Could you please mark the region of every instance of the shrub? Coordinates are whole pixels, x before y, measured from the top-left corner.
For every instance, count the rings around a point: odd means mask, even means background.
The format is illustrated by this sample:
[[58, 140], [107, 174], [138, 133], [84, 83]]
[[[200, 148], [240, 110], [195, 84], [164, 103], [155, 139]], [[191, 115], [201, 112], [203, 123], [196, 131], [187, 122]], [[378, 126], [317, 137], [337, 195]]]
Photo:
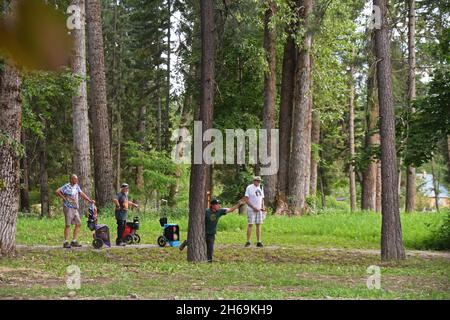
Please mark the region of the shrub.
[[435, 232], [433, 232], [433, 236], [427, 241], [427, 245], [430, 249], [443, 250], [450, 249], [450, 210], [448, 210], [447, 213], [443, 219], [442, 224], [437, 228]]

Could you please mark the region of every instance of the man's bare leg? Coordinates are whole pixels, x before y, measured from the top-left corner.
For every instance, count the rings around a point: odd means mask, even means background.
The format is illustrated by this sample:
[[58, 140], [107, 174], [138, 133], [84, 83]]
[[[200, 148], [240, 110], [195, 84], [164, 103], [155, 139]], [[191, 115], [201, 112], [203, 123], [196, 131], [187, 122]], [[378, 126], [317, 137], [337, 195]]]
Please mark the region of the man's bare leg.
[[257, 242], [261, 242], [260, 239], [261, 230], [261, 226], [260, 224], [256, 224], [256, 232]]
[[69, 237], [70, 230], [70, 226], [65, 226], [64, 233], [64, 240], [67, 241]]
[[250, 242], [252, 231], [252, 226], [253, 226], [252, 224], [248, 224], [247, 233], [247, 242]]
[[78, 239], [78, 235], [81, 225], [75, 225], [75, 226], [73, 234], [73, 240], [77, 240]]

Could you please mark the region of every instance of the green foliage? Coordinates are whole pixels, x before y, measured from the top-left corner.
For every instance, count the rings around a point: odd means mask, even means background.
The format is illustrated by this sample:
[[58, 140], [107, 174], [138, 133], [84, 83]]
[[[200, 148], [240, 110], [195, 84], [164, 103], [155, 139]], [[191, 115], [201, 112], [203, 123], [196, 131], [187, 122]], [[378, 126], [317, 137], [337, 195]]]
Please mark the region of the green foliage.
[[321, 199], [320, 195], [310, 195], [306, 197], [306, 202], [309, 209], [308, 214], [316, 214], [320, 211], [319, 210], [321, 203]]
[[441, 250], [446, 250], [450, 249], [450, 210], [446, 210], [447, 212], [443, 219], [442, 223], [436, 230], [433, 237], [431, 237], [427, 246], [432, 249]]
[[[239, 5], [229, 7], [231, 18], [217, 21], [218, 37], [218, 45], [216, 61], [216, 81], [218, 90], [215, 97], [214, 127], [219, 129], [234, 128], [248, 129], [261, 127], [261, 121], [262, 117], [264, 72], [267, 68], [263, 47], [263, 35], [262, 16], [248, 13], [255, 11], [255, 4], [250, 1], [240, 1]], [[258, 5], [257, 10], [261, 10]]]
[[365, 170], [369, 165], [371, 163], [380, 159], [381, 155], [381, 150], [380, 145], [368, 145], [370, 146], [366, 146], [365, 150], [363, 150], [355, 155], [355, 158], [351, 160], [352, 163], [356, 170], [357, 171], [361, 172]]
[[245, 170], [239, 170], [238, 172], [234, 171], [233, 173], [226, 174], [222, 179], [223, 185], [224, 185], [222, 193], [219, 196], [220, 199], [226, 203], [235, 203], [236, 201], [244, 196], [245, 190], [253, 178], [252, 173]]
[[144, 181], [146, 193], [150, 191], [157, 191], [161, 194], [167, 194], [169, 187], [176, 182], [175, 176], [176, 165], [165, 152], [159, 152], [154, 150], [150, 151], [144, 151], [138, 142], [129, 141], [126, 146], [125, 151], [128, 157], [127, 163], [133, 167], [141, 166], [143, 167], [144, 177]]
[[22, 99], [23, 121], [23, 127], [35, 135], [42, 137], [44, 125], [42, 120], [51, 120], [54, 115], [60, 113], [63, 106], [71, 104], [71, 99], [81, 79], [76, 78], [69, 70], [65, 70], [59, 73], [42, 71], [28, 72], [22, 74], [22, 89], [21, 93]]
[[435, 71], [433, 79], [429, 85], [428, 95], [421, 99], [417, 100], [414, 105], [417, 111], [411, 117], [410, 126], [404, 162], [418, 166], [430, 160], [438, 149], [439, 143], [442, 139], [446, 139], [450, 132], [450, 68], [442, 68]]

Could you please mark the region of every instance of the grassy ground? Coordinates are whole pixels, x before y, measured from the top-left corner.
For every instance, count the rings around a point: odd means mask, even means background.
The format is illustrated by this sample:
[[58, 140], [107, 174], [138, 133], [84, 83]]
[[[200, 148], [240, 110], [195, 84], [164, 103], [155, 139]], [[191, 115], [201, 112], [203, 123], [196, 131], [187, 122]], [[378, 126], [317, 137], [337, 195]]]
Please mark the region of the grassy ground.
[[[282, 245], [286, 244], [325, 247], [354, 248], [379, 248], [381, 219], [380, 214], [364, 212], [358, 213], [330, 213], [318, 215], [310, 215], [302, 217], [270, 216], [266, 220], [263, 226], [263, 239], [266, 244]], [[18, 219], [17, 234], [17, 240], [18, 244], [34, 245], [38, 244], [55, 245], [60, 245], [62, 241], [64, 223], [63, 218], [60, 216], [53, 219], [40, 219], [36, 217], [22, 217]], [[440, 213], [424, 213], [402, 214], [402, 220], [403, 236], [405, 247], [409, 249], [428, 249], [429, 241], [447, 213]], [[233, 213], [221, 218], [218, 227], [217, 242], [225, 244], [243, 244], [246, 239], [246, 216]], [[151, 244], [156, 244], [156, 239], [162, 233], [157, 216], [150, 214], [140, 215], [141, 226], [138, 232], [141, 236], [142, 243]], [[106, 224], [110, 227], [111, 237], [114, 238], [116, 233], [116, 223], [112, 215], [107, 215], [100, 218], [99, 223]], [[187, 217], [174, 219], [169, 217], [169, 223], [176, 223], [180, 225], [182, 239], [186, 239], [187, 223]], [[84, 218], [79, 241], [89, 244], [91, 237]]]
[[[141, 298], [174, 299], [331, 299], [450, 299], [450, 259], [448, 254], [412, 254], [407, 260], [396, 263], [381, 263], [378, 251], [380, 219], [378, 214], [361, 213], [357, 214], [330, 214], [297, 218], [269, 217], [264, 226], [264, 248], [243, 248], [245, 224], [245, 218], [237, 215], [224, 216], [220, 221], [214, 264], [191, 264], [186, 261], [186, 250], [182, 252], [175, 248], [115, 248], [108, 250], [95, 250], [88, 248], [68, 250], [20, 247], [16, 258], [0, 259], [0, 298], [68, 298], [70, 291], [66, 286], [66, 268], [73, 263], [81, 268], [81, 289], [76, 291], [76, 298], [96, 298], [129, 299]], [[44, 220], [21, 217], [18, 223], [17, 243], [29, 245], [44, 244], [60, 246], [62, 219]], [[422, 249], [429, 238], [435, 225], [439, 224], [442, 214], [413, 214], [402, 216], [405, 246], [410, 249]], [[143, 242], [153, 244], [160, 233], [159, 221], [153, 216], [141, 216], [142, 226], [140, 231]], [[366, 285], [368, 274], [367, 269], [371, 264], [381, 267], [381, 290], [369, 290]], [[83, 224], [83, 233], [80, 239], [88, 246], [90, 235]], [[114, 235], [114, 220], [110, 217], [104, 217], [101, 222], [109, 224]], [[182, 229], [186, 231], [186, 219], [171, 222], [178, 222]]]

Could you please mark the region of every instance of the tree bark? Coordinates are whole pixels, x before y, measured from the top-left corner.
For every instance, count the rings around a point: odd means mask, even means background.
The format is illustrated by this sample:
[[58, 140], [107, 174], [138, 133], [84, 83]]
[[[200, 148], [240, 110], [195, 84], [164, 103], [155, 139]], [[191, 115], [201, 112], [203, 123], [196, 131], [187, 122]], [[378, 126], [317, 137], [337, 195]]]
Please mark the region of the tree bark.
[[[146, 115], [147, 109], [145, 103], [141, 106], [139, 116], [138, 130], [139, 138], [139, 142], [142, 148], [143, 148], [145, 140], [146, 126]], [[144, 176], [143, 174], [144, 170], [143, 166], [137, 166], [136, 171], [136, 188], [139, 192], [144, 190]]]
[[[354, 123], [354, 95], [353, 72], [353, 68], [351, 65], [349, 72], [349, 133], [349, 148], [351, 161], [353, 161], [355, 154], [355, 146]], [[350, 207], [352, 212], [356, 211], [356, 180], [354, 166], [350, 162], [349, 169], [349, 175]]]
[[[184, 94], [183, 107], [181, 113], [180, 128], [187, 128], [188, 119], [187, 119], [189, 111], [192, 107], [193, 96], [190, 90], [190, 86], [188, 85]], [[169, 194], [168, 205], [172, 207], [176, 206], [176, 198], [179, 192], [179, 188], [180, 180], [182, 172], [182, 167], [179, 163], [176, 168], [175, 175], [175, 179], [176, 179], [175, 183], [171, 185]], [[181, 141], [178, 141], [176, 147], [176, 153], [179, 159], [183, 158], [184, 153], [184, 149], [182, 147]], [[194, 66], [191, 66], [189, 72], [190, 74], [194, 70]]]
[[[214, 19], [214, 0], [201, 0], [200, 8], [201, 18], [201, 91], [199, 115], [199, 119], [202, 123], [202, 133], [212, 127], [213, 110], [214, 102], [214, 57], [215, 47], [214, 30], [215, 26]], [[187, 254], [187, 261], [197, 262], [206, 261], [205, 224], [205, 209], [207, 205], [205, 202], [205, 198], [209, 166], [204, 161], [202, 156], [201, 164], [197, 164], [193, 163], [191, 167], [189, 203], [188, 239], [189, 243]], [[202, 142], [202, 149], [196, 152], [201, 156], [208, 142]], [[196, 149], [194, 148], [193, 158], [195, 158]]]
[[[276, 4], [271, 0], [266, 0], [266, 10], [264, 16], [264, 47], [268, 69], [265, 73], [264, 78], [264, 103], [263, 128], [267, 130], [267, 154], [271, 159], [277, 155], [271, 155], [271, 129], [275, 129], [275, 111], [276, 89], [276, 34], [275, 27], [270, 25], [276, 10]], [[270, 207], [274, 205], [277, 183], [277, 174], [273, 174], [264, 176], [264, 184], [265, 202], [266, 206]], [[269, 166], [274, 164], [272, 162]]]
[[[372, 153], [372, 150], [379, 146], [380, 142], [380, 139], [378, 131], [378, 121], [379, 113], [378, 94], [376, 78], [376, 68], [373, 67], [374, 59], [369, 58], [369, 73], [367, 81], [367, 94], [366, 117], [365, 140], [364, 148], [366, 153]], [[377, 180], [377, 164], [378, 160], [371, 154], [369, 158], [369, 162], [363, 171], [361, 189], [361, 210], [376, 210]], [[373, 40], [371, 40], [368, 48], [369, 55], [374, 50], [373, 45]]]
[[99, 206], [104, 206], [112, 201], [113, 193], [113, 169], [109, 130], [105, 75], [104, 60], [102, 28], [101, 7], [101, 0], [91, 0], [86, 2], [88, 42], [88, 49], [90, 80], [90, 88], [89, 95], [91, 107], [91, 117], [93, 133], [94, 157], [94, 165], [96, 196]]
[[[319, 166], [318, 170], [319, 178], [319, 184], [321, 196], [321, 206], [323, 210], [326, 206], [326, 202], [325, 185], [326, 185], [325, 174], [324, 169], [322, 165], [320, 165], [320, 159], [324, 158], [323, 157], [323, 152], [321, 149], [319, 152]], [[319, 141], [322, 141], [323, 139], [323, 132], [320, 132], [319, 137]]]
[[447, 154], [448, 152], [447, 157], [447, 166], [449, 174], [450, 176], [450, 135], [448, 136], [447, 137]]
[[[159, 62], [156, 67], [156, 95], [157, 105], [156, 134], [156, 138], [157, 150], [160, 151], [162, 150], [162, 114], [161, 93], [161, 86], [160, 75]], [[160, 54], [160, 39], [158, 38], [157, 48], [158, 54], [159, 56]]]
[[116, 158], [116, 190], [119, 190], [122, 183], [121, 180], [121, 157], [122, 137], [122, 120], [120, 106], [118, 106], [117, 113], [117, 148], [116, 153], [117, 151]]
[[376, 169], [377, 173], [376, 174], [376, 195], [375, 200], [376, 198], [375, 207], [375, 211], [379, 213], [381, 212], [381, 202], [382, 204], [381, 195], [382, 186], [381, 177], [381, 164], [378, 160], [376, 164]]
[[[408, 22], [408, 97], [409, 111], [414, 114], [414, 108], [411, 106], [416, 97], [415, 70], [416, 59], [415, 50], [415, 29], [416, 23], [415, 4], [415, 0], [408, 0], [409, 7]], [[415, 181], [416, 173], [415, 167], [410, 165], [407, 167], [406, 188], [405, 211], [408, 212], [413, 212], [415, 209], [415, 203], [416, 185]]]
[[[121, 87], [120, 87], [122, 71], [120, 66], [123, 49], [121, 32], [118, 36], [118, 8], [120, 4], [116, 2], [114, 5], [114, 18], [113, 22], [114, 26], [113, 33], [113, 38], [112, 71], [112, 95], [113, 97], [112, 102], [113, 104], [111, 108], [111, 132], [116, 134], [111, 134], [111, 150], [112, 158], [116, 157], [116, 166], [112, 176], [115, 178], [115, 190], [119, 190], [121, 183], [121, 158], [122, 136], [122, 122], [120, 101]], [[113, 145], [116, 145], [115, 155], [113, 151]], [[115, 121], [113, 120], [115, 115]], [[118, 46], [115, 45], [117, 42]]]
[[[87, 98], [86, 69], [85, 10], [85, 0], [73, 0], [72, 3], [80, 8], [80, 13], [81, 29], [73, 29], [74, 47], [72, 65], [72, 72], [80, 78], [80, 83], [75, 94], [72, 98], [73, 114], [73, 150], [74, 172], [78, 177], [80, 186], [84, 193], [90, 196], [91, 188], [91, 164], [90, 151], [89, 128], [89, 120]], [[84, 212], [82, 200], [81, 203], [81, 212]]]
[[164, 149], [169, 151], [170, 143], [170, 135], [169, 126], [170, 118], [169, 120], [170, 102], [170, 74], [171, 70], [170, 66], [171, 56], [171, 0], [167, 0], [168, 12], [168, 21], [167, 36], [168, 40], [167, 45], [167, 64], [166, 87], [166, 97], [164, 115]]
[[279, 159], [278, 184], [276, 211], [276, 214], [283, 214], [288, 208], [288, 204], [287, 197], [289, 185], [289, 162], [291, 147], [292, 125], [293, 103], [294, 80], [295, 62], [295, 46], [294, 37], [291, 29], [288, 28], [288, 36], [284, 48], [281, 85], [280, 105], [279, 128]]
[[436, 173], [434, 157], [432, 157], [431, 162], [432, 179], [434, 196], [435, 204], [436, 211], [439, 212], [440, 208], [439, 207], [439, 192], [440, 194], [439, 188], [439, 184], [438, 179]]
[[397, 166], [395, 138], [395, 117], [393, 105], [392, 80], [392, 72], [388, 31], [386, 0], [374, 0], [373, 4], [380, 8], [381, 22], [381, 28], [375, 30], [375, 47], [377, 62], [377, 71], [378, 93], [380, 108], [380, 126], [381, 148], [382, 202], [381, 252], [381, 260], [396, 260], [405, 258], [405, 253], [402, 238], [402, 232], [399, 209], [399, 197], [397, 185]]
[[22, 127], [21, 134], [21, 142], [24, 148], [24, 156], [20, 159], [21, 171], [21, 178], [20, 185], [21, 183], [20, 196], [20, 211], [26, 213], [30, 212], [29, 189], [29, 166], [27, 154], [27, 140], [25, 131]]
[[17, 216], [19, 207], [20, 181], [20, 175], [19, 162], [20, 154], [17, 147], [20, 146], [21, 124], [21, 101], [20, 92], [21, 80], [16, 69], [5, 63], [0, 72], [0, 129], [1, 131], [0, 140], [2, 144], [0, 150], [0, 256], [14, 254], [16, 243], [15, 241]]
[[48, 165], [47, 142], [48, 126], [47, 120], [44, 120], [44, 125], [43, 136], [39, 140], [39, 152], [40, 174], [39, 178], [41, 211], [40, 215], [41, 218], [46, 217], [50, 218], [49, 201], [48, 175], [47, 167]]
[[311, 93], [311, 56], [310, 52], [312, 44], [312, 33], [310, 29], [309, 22], [312, 11], [313, 4], [313, 0], [304, 0], [303, 5], [299, 11], [299, 17], [302, 21], [302, 25], [306, 31], [297, 55], [297, 59], [294, 84], [294, 118], [292, 142], [292, 148], [289, 171], [289, 199], [290, 209], [293, 214], [303, 214], [307, 209], [306, 198], [309, 192], [310, 172], [311, 142], [311, 106], [309, 97]]
[[[311, 153], [311, 165], [310, 188], [310, 194], [315, 196], [317, 192], [317, 188], [318, 182], [317, 184], [318, 174], [318, 168], [319, 154], [314, 149]], [[313, 110], [312, 117], [311, 140], [312, 146], [313, 144], [316, 150], [320, 146], [320, 114], [317, 110]]]

